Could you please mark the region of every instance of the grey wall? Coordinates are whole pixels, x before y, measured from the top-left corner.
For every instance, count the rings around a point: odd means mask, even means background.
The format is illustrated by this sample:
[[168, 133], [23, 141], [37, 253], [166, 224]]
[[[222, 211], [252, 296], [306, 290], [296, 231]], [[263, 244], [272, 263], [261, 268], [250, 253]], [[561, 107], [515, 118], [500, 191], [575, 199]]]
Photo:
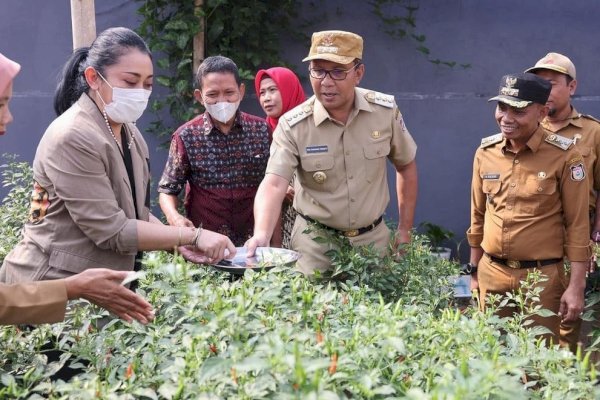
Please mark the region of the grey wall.
[[[331, 0], [321, 3], [303, 2], [303, 15], [314, 22], [304, 31], [308, 36], [313, 30], [338, 29], [354, 31], [365, 38], [364, 60], [367, 72], [361, 86], [393, 94], [419, 147], [417, 159], [420, 183], [416, 222], [427, 220], [450, 228], [462, 237], [469, 223], [469, 188], [473, 153], [481, 138], [498, 132], [493, 116], [494, 105], [485, 101], [496, 93], [501, 75], [524, 70], [549, 51], [558, 51], [570, 56], [577, 68], [579, 85], [574, 103], [581, 112], [600, 115], [600, 79], [594, 72], [598, 63], [597, 18], [600, 14], [600, 3], [586, 0], [525, 2], [517, 0], [496, 1], [484, 0], [412, 1], [420, 7], [416, 14], [417, 32], [427, 36], [426, 44], [433, 57], [472, 64], [466, 69], [436, 66], [415, 50], [415, 41], [394, 39], [384, 33], [379, 21], [366, 1]], [[0, 0], [0, 52], [22, 64], [22, 71], [15, 82], [15, 95], [11, 106], [15, 119], [6, 136], [0, 139], [0, 152], [20, 153], [25, 159], [32, 160], [37, 143], [45, 128], [53, 118], [52, 97], [57, 74], [71, 50], [70, 9], [68, 0]], [[137, 27], [139, 21], [136, 11], [140, 3], [130, 0], [96, 0], [97, 31], [113, 26]], [[303, 73], [307, 67], [300, 62], [308, 50], [309, 42], [283, 37], [285, 57]], [[156, 177], [160, 176], [166, 156], [165, 150], [156, 150], [152, 157], [152, 173]], [[242, 108], [261, 114], [251, 84]], [[391, 218], [397, 216], [395, 195], [387, 212]], [[147, 113], [138, 124], [143, 130], [154, 117]], [[152, 150], [157, 148], [157, 141], [150, 135], [145, 135]], [[307, 94], [312, 92], [305, 79]], [[158, 89], [153, 96], [161, 95]]]

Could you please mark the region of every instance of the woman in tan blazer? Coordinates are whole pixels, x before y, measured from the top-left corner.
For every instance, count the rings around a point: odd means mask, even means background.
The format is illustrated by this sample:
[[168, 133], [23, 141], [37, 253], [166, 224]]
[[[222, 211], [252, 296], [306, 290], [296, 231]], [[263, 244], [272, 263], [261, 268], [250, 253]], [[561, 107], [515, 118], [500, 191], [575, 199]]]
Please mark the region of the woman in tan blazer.
[[[152, 306], [140, 296], [125, 288], [121, 283], [128, 276], [129, 272], [99, 268], [88, 270], [65, 279], [10, 285], [0, 284], [0, 324], [44, 323], [63, 321], [68, 299], [84, 298], [98, 305], [107, 309], [114, 314], [128, 321], [135, 319], [143, 323], [150, 321], [154, 316]], [[0, 53], [0, 136], [6, 133], [7, 125], [11, 123], [13, 118], [9, 108], [9, 103], [12, 96], [13, 81], [20, 69], [20, 65]]]
[[8, 283], [63, 278], [90, 268], [106, 268], [129, 271], [133, 270], [141, 250], [172, 250], [175, 246], [189, 260], [215, 262], [235, 254], [235, 247], [226, 236], [200, 228], [174, 227], [164, 225], [149, 212], [149, 158], [147, 144], [134, 124], [144, 111], [152, 88], [153, 69], [150, 51], [142, 39], [134, 32], [126, 28], [110, 28], [99, 34], [91, 46], [75, 50], [63, 69], [62, 78], [56, 90], [54, 104], [58, 117], [50, 124], [39, 143], [33, 165], [34, 177], [30, 216], [24, 228], [24, 238], [6, 257], [0, 271], [0, 279]]

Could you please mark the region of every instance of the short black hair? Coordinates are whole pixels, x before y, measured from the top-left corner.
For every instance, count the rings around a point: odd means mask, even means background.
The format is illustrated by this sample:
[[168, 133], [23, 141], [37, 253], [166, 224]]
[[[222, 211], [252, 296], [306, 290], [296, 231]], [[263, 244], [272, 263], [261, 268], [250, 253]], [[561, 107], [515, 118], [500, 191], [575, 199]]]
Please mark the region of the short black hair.
[[229, 73], [233, 74], [238, 86], [242, 83], [237, 65], [230, 59], [224, 56], [218, 55], [216, 56], [211, 56], [204, 59], [198, 68], [196, 75], [196, 84], [198, 89], [202, 89], [202, 78], [211, 73]]

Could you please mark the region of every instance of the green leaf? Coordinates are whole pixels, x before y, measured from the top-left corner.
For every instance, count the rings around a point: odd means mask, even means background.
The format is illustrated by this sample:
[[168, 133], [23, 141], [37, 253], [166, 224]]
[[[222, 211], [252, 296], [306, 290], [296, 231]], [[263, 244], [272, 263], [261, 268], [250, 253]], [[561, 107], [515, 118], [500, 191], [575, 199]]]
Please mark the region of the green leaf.
[[229, 370], [231, 366], [231, 360], [224, 359], [220, 357], [211, 357], [204, 361], [204, 362], [201, 366], [197, 376], [197, 382], [202, 383], [218, 375], [229, 373]]
[[185, 21], [180, 20], [176, 19], [172, 19], [165, 25], [164, 29], [167, 30], [186, 30], [189, 28], [188, 27]]
[[177, 68], [179, 70], [186, 69], [186, 72], [192, 63], [192, 59], [190, 58], [185, 58], [178, 63]]
[[189, 36], [185, 35], [179, 35], [176, 40], [177, 46], [179, 49], [183, 49], [182, 50], [187, 48], [188, 44], [191, 45], [191, 42]]
[[171, 80], [169, 77], [163, 76], [158, 76], [157, 75], [156, 80], [160, 85], [167, 87], [170, 87], [171, 85]]
[[555, 315], [557, 314], [550, 310], [541, 308], [543, 309], [536, 310], [534, 313], [536, 315], [543, 317], [548, 317], [557, 316]]
[[217, 21], [213, 21], [209, 28], [207, 33], [208, 39], [208, 40], [212, 42], [217, 40], [223, 31], [224, 30], [224, 26], [222, 21], [218, 20]]
[[161, 58], [157, 59], [157, 65], [162, 69], [168, 69], [170, 65], [170, 61], [166, 58]]

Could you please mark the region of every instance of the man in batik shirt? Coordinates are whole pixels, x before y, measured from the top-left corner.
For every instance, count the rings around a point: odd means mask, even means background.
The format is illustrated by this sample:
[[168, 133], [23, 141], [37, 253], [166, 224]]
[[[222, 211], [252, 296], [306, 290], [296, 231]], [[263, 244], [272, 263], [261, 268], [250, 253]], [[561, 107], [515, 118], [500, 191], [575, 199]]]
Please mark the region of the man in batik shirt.
[[[170, 225], [181, 226], [200, 226], [227, 235], [237, 246], [241, 246], [252, 235], [254, 222], [253, 215], [253, 203], [257, 188], [263, 178], [269, 154], [269, 137], [266, 120], [237, 110], [246, 90], [240, 78], [236, 64], [231, 60], [222, 56], [207, 57], [199, 67], [196, 77], [198, 88], [194, 92], [195, 98], [205, 107], [206, 111], [183, 125], [173, 134], [168, 159], [159, 184], [159, 203]], [[186, 187], [185, 206], [186, 217], [178, 212], [178, 194]]]

